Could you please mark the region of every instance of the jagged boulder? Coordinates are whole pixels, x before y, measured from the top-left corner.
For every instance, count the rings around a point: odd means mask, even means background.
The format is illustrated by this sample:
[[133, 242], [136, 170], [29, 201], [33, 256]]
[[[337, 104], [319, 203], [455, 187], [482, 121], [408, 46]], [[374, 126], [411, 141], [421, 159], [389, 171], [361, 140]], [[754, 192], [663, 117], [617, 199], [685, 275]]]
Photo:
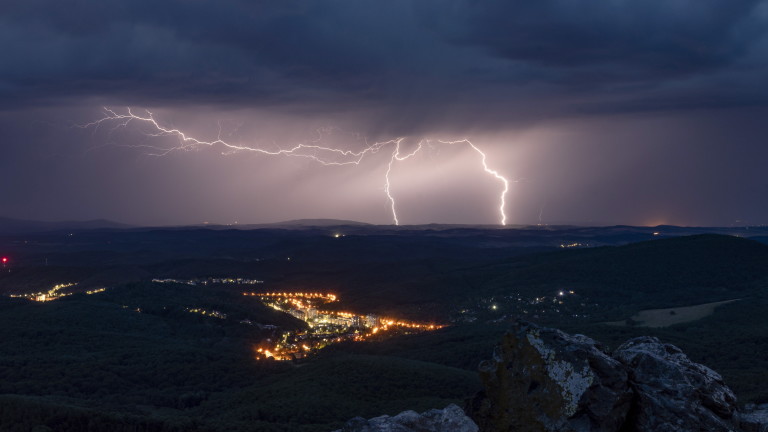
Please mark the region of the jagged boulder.
[[723, 383], [722, 377], [710, 368], [692, 361], [678, 348], [652, 337], [635, 338], [623, 343], [611, 357], [594, 340], [582, 335], [569, 335], [558, 330], [541, 327], [519, 320], [496, 349], [491, 360], [480, 364], [480, 373], [485, 389], [467, 403], [467, 412], [475, 424], [454, 404], [443, 410], [431, 410], [420, 415], [412, 411], [406, 411], [393, 417], [383, 416], [368, 420], [357, 418], [350, 420], [340, 432], [476, 432], [526, 432], [530, 431], [609, 432], [768, 432], [768, 405], [748, 406], [741, 412], [737, 411], [735, 394]]
[[764, 404], [756, 406], [753, 404], [748, 404], [742, 412], [736, 414], [739, 425], [744, 432], [768, 432], [768, 404]]
[[619, 362], [606, 354], [594, 340], [582, 335], [569, 335], [555, 329], [543, 328], [527, 322], [518, 322], [496, 349], [492, 360], [481, 363], [479, 373], [486, 389], [471, 400], [468, 410], [482, 431], [595, 431], [614, 432], [621, 428], [629, 411], [632, 395], [625, 369]]
[[678, 348], [672, 345], [663, 343], [654, 337], [642, 337], [628, 340], [616, 350], [614, 357], [627, 366], [631, 385], [636, 394], [632, 412], [632, 423], [637, 432], [732, 431], [736, 429], [733, 419], [736, 408], [736, 398], [733, 392], [724, 384], [721, 376], [710, 368], [692, 361]]
[[457, 406], [453, 404], [441, 410], [435, 409], [419, 414], [411, 410], [392, 416], [385, 415], [367, 420], [361, 417], [353, 418], [341, 429], [334, 432], [477, 432], [479, 427]]

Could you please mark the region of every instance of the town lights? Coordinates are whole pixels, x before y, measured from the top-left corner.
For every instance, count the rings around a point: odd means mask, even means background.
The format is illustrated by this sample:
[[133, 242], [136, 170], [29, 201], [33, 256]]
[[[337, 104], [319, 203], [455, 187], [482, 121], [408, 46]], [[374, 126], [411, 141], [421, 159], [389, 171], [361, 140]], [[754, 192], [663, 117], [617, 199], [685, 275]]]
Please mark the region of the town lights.
[[258, 296], [264, 304], [274, 309], [287, 313], [307, 323], [309, 330], [301, 332], [283, 332], [281, 343], [272, 345], [271, 349], [257, 348], [256, 359], [271, 358], [278, 361], [304, 358], [313, 352], [333, 343], [348, 341], [363, 341], [375, 335], [379, 336], [398, 327], [406, 334], [410, 333], [405, 329], [432, 330], [444, 327], [439, 325], [403, 321], [379, 317], [373, 314], [361, 315], [352, 312], [324, 310], [319, 305], [338, 301], [338, 297], [333, 294], [314, 292], [285, 292], [255, 293], [244, 293], [243, 295]]

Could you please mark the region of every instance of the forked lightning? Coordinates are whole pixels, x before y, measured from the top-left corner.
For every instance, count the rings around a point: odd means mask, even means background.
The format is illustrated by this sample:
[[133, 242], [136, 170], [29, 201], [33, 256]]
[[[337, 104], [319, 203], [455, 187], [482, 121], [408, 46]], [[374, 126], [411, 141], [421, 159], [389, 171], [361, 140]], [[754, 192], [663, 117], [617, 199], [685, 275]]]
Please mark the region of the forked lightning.
[[104, 108], [105, 117], [78, 127], [85, 128], [98, 128], [108, 124], [114, 129], [127, 127], [133, 122], [139, 122], [149, 127], [149, 136], [175, 136], [180, 140], [178, 145], [167, 147], [145, 145], [139, 146], [151, 150], [150, 156], [163, 156], [175, 151], [195, 149], [204, 146], [220, 145], [233, 152], [245, 151], [274, 156], [285, 156], [309, 158], [323, 165], [358, 165], [367, 156], [378, 152], [388, 146], [392, 148], [385, 176], [385, 192], [390, 204], [393, 221], [396, 226], [400, 224], [397, 214], [396, 200], [391, 191], [390, 177], [394, 163], [404, 161], [416, 155], [429, 145], [465, 145], [480, 155], [483, 170], [503, 184], [503, 189], [500, 195], [498, 207], [501, 225], [506, 225], [505, 198], [509, 188], [509, 180], [488, 166], [486, 154], [468, 139], [451, 141], [439, 140], [421, 140], [415, 149], [407, 153], [401, 151], [404, 138], [399, 138], [367, 145], [360, 151], [347, 150], [311, 143], [301, 143], [289, 148], [274, 150], [233, 144], [222, 139], [220, 135], [214, 141], [207, 141], [196, 138], [181, 130], [162, 126], [148, 110], [145, 115], [136, 115], [131, 108], [127, 108], [125, 113], [119, 113], [112, 109]]

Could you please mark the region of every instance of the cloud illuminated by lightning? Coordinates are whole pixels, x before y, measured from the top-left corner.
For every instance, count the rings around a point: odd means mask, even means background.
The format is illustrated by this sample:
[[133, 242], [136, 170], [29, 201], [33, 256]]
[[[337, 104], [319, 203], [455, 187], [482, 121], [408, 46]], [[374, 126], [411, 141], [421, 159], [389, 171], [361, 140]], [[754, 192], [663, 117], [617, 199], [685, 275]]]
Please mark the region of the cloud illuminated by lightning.
[[230, 143], [222, 139], [220, 124], [217, 139], [210, 141], [198, 139], [179, 129], [162, 126], [148, 110], [144, 115], [135, 114], [131, 108], [127, 108], [124, 114], [104, 107], [105, 116], [92, 122], [78, 126], [82, 128], [98, 128], [108, 126], [113, 130], [127, 127], [132, 123], [141, 123], [150, 128], [149, 137], [176, 137], [179, 141], [178, 145], [167, 147], [148, 145], [132, 145], [128, 146], [148, 149], [148, 154], [154, 156], [164, 156], [174, 151], [193, 150], [202, 147], [222, 146], [229, 152], [254, 152], [270, 156], [284, 156], [308, 158], [326, 166], [357, 165], [367, 156], [377, 153], [384, 148], [391, 146], [392, 150], [386, 171], [384, 191], [389, 201], [394, 224], [399, 225], [395, 198], [391, 190], [390, 177], [394, 163], [404, 161], [416, 155], [427, 147], [435, 145], [466, 145], [479, 155], [484, 172], [498, 180], [503, 186], [499, 200], [499, 223], [506, 226], [505, 200], [510, 181], [498, 172], [488, 166], [486, 154], [468, 139], [449, 141], [439, 140], [435, 141], [423, 140], [410, 152], [401, 152], [404, 138], [400, 138], [368, 144], [361, 150], [355, 151], [321, 145], [317, 143], [301, 143], [288, 148], [273, 150]]

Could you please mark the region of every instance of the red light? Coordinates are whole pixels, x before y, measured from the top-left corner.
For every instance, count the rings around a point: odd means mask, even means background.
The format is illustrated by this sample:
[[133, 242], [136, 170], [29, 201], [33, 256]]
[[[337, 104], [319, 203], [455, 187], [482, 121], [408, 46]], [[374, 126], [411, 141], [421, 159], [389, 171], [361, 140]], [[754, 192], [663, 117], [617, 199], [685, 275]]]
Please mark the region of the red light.
[[7, 257], [3, 257], [2, 259], [2, 263], [5, 264], [8, 262], [8, 258]]

